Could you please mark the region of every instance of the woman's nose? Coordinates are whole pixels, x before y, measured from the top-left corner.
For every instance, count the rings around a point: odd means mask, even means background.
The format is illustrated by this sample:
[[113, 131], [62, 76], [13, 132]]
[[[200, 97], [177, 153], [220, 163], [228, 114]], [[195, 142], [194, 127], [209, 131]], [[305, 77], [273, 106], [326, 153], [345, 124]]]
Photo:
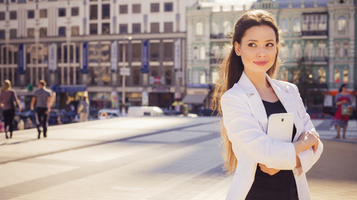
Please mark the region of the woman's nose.
[[265, 57], [266, 55], [265, 49], [264, 48], [260, 48], [258, 53], [258, 57]]

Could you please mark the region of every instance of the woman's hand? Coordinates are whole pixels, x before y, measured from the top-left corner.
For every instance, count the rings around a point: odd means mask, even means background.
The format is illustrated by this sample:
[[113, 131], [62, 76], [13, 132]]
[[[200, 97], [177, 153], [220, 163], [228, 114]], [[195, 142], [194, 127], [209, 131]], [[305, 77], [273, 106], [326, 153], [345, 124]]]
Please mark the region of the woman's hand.
[[266, 173], [272, 176], [273, 175], [274, 175], [280, 171], [280, 170], [272, 168], [268, 168], [266, 165], [259, 163], [259, 166], [262, 172], [263, 171], [265, 173]]
[[313, 132], [312, 131], [308, 131], [304, 133], [299, 137], [298, 141], [302, 141], [304, 144], [304, 146], [303, 151], [308, 149], [312, 147], [315, 154], [318, 148], [318, 144], [319, 142], [318, 140], [319, 136]]

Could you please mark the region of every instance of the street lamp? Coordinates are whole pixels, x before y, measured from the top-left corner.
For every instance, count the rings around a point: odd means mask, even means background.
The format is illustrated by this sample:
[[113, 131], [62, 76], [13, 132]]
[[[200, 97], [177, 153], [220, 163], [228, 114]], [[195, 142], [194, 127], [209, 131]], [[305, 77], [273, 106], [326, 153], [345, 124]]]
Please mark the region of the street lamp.
[[126, 54], [126, 46], [127, 42], [126, 39], [130, 40], [129, 41], [133, 38], [131, 36], [127, 37], [124, 36], [123, 50], [122, 54], [123, 58], [123, 66], [120, 71], [120, 75], [122, 75], [122, 116], [125, 116], [125, 82], [126, 76], [130, 75], [130, 69], [126, 69], [125, 66], [125, 62], [126, 62], [125, 58]]

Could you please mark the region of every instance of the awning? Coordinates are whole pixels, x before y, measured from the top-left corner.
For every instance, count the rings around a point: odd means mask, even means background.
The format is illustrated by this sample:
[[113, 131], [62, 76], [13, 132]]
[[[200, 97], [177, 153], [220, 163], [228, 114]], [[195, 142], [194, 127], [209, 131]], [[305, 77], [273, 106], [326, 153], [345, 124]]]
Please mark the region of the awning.
[[86, 91], [87, 86], [85, 85], [55, 85], [51, 87], [52, 91], [53, 91], [57, 93], [73, 92], [77, 92]]
[[206, 94], [189, 94], [187, 95], [186, 95], [182, 101], [182, 102], [190, 104], [203, 104], [204, 101], [207, 96]]

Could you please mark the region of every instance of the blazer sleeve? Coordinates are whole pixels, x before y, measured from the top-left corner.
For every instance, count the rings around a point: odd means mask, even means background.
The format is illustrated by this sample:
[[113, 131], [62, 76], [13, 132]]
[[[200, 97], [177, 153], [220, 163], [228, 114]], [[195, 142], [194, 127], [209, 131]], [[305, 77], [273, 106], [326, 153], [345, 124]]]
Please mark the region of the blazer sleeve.
[[[294, 171], [297, 176], [299, 176], [307, 172], [317, 161], [320, 157], [322, 153], [323, 149], [323, 144], [319, 138], [319, 142], [317, 151], [314, 153], [312, 148], [309, 149], [301, 152], [298, 155], [299, 158], [301, 163], [301, 167], [295, 168]], [[298, 114], [302, 120], [304, 125], [304, 132], [308, 131], [312, 131], [319, 135], [316, 131], [314, 126], [311, 121], [310, 117], [307, 113], [301, 98], [297, 87], [294, 84], [294, 89], [296, 90], [295, 95], [296, 93], [296, 99], [298, 99]]]
[[254, 163], [261, 163], [266, 165], [267, 167], [272, 168], [288, 170], [293, 170], [296, 166], [296, 157], [294, 145], [290, 143], [275, 141], [269, 138], [260, 126], [258, 120], [255, 119], [251, 113], [249, 104], [248, 103], [248, 99], [240, 98], [235, 94], [230, 94], [226, 92], [221, 99], [221, 107], [223, 115], [223, 124], [227, 131], [228, 137], [232, 144], [234, 152], [239, 152], [240, 148], [252, 159]]

